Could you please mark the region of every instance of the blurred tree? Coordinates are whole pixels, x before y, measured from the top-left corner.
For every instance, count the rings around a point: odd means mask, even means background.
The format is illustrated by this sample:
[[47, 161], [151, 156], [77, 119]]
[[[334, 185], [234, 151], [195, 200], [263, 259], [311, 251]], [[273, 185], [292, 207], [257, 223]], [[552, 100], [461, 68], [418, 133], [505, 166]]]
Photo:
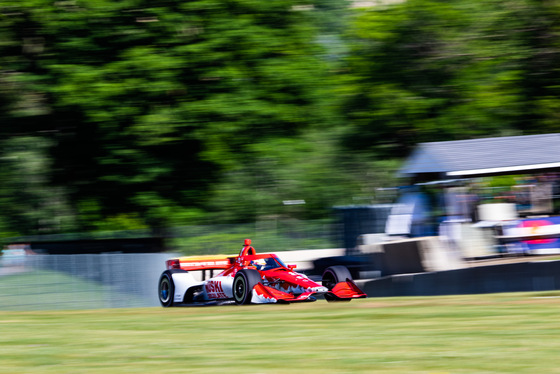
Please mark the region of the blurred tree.
[[0, 205], [2, 209], [0, 213], [0, 236], [7, 236], [43, 234], [72, 230], [76, 228], [74, 215], [68, 204], [64, 187], [48, 186], [48, 173], [50, 169], [50, 160], [46, 156], [50, 141], [42, 137], [19, 136], [6, 139], [2, 142], [2, 150], [3, 156], [0, 160], [0, 174], [2, 181], [0, 188]]
[[54, 184], [67, 187], [83, 228], [94, 229], [104, 225], [96, 221], [106, 219], [141, 228], [144, 224], [154, 227], [191, 222], [201, 217], [201, 211], [210, 197], [207, 191], [219, 179], [222, 172], [238, 168], [239, 163], [260, 164], [249, 145], [283, 137], [296, 137], [309, 128], [318, 126], [327, 115], [320, 113], [321, 84], [325, 77], [307, 7], [309, 2], [286, 0], [267, 2], [248, 0], [221, 1], [203, 0], [186, 2], [131, 0], [115, 2], [110, 0], [54, 2], [43, 0], [27, 0], [16, 4], [0, 4], [3, 14], [2, 32], [8, 36], [12, 70], [27, 78], [30, 94], [35, 94], [44, 113], [26, 114], [31, 131], [48, 131], [54, 142], [51, 151]]
[[523, 27], [519, 28], [518, 32], [524, 43], [532, 52], [523, 61], [523, 72], [521, 84], [524, 95], [524, 100], [522, 110], [524, 116], [519, 128], [528, 133], [544, 133], [560, 131], [560, 70], [557, 63], [560, 58], [560, 5], [554, 1], [540, 1], [535, 0], [520, 3], [515, 9], [515, 15], [522, 23]]
[[324, 48], [325, 58], [331, 63], [339, 60], [349, 51], [345, 41], [342, 36], [346, 31], [348, 27], [351, 13], [350, 10], [351, 2], [348, 0], [323, 0], [316, 3], [312, 13], [311, 14], [314, 22], [317, 26], [318, 30], [318, 41]]
[[558, 86], [558, 70], [551, 63], [557, 55], [558, 7], [549, 2], [521, 0], [475, 2], [462, 0], [447, 1], [427, 0], [410, 0], [393, 5], [358, 10], [348, 37], [353, 41], [351, 55], [347, 60], [347, 74], [341, 109], [350, 125], [346, 137], [347, 147], [393, 157], [405, 157], [416, 142], [459, 139], [525, 132], [539, 132], [556, 131], [551, 124], [556, 115], [551, 115], [557, 104], [553, 94]]
[[[350, 11], [349, 1], [257, 0], [123, 0], [67, 1], [25, 0], [18, 2], [0, 0], [0, 174], [4, 181], [0, 189], [0, 231], [30, 233], [45, 230], [156, 228], [205, 221], [249, 222], [266, 216], [289, 216], [297, 219], [324, 217], [332, 205], [378, 201], [377, 188], [395, 185], [393, 171], [417, 142], [512, 134], [558, 131], [559, 87], [559, 7], [553, 2], [530, 0], [449, 1], [414, 0]], [[284, 200], [305, 200], [305, 206], [285, 206]], [[51, 216], [63, 217], [57, 224]]]
[[[341, 130], [334, 127], [330, 130], [309, 132], [304, 137], [275, 139], [265, 143], [251, 145], [256, 162], [240, 164], [236, 168], [229, 171], [222, 182], [214, 185], [213, 198], [210, 205], [211, 211], [222, 220], [231, 221], [245, 220], [251, 222], [257, 219], [293, 218], [298, 220], [329, 218], [332, 213], [332, 207], [336, 205], [361, 204], [370, 204], [378, 202], [387, 202], [378, 192], [379, 187], [395, 186], [395, 173], [400, 163], [389, 160], [373, 160], [369, 157], [341, 152], [339, 144]], [[220, 209], [227, 205], [227, 210]]]

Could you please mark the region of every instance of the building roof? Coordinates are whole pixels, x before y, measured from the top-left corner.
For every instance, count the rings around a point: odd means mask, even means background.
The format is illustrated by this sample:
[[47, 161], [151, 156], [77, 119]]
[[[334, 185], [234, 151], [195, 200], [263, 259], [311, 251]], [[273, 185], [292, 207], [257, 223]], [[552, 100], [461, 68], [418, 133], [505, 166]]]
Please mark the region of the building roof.
[[438, 174], [440, 178], [455, 178], [502, 174], [529, 173], [535, 171], [545, 171], [549, 169], [560, 168], [560, 133], [549, 134], [502, 137], [438, 142], [420, 143], [416, 149], [399, 172], [400, 176], [417, 177], [423, 174]]

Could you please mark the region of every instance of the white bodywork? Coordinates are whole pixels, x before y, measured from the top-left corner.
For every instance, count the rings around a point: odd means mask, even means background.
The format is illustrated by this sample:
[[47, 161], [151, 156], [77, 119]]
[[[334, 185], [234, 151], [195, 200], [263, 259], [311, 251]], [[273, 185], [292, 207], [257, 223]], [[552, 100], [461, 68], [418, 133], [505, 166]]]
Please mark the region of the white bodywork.
[[185, 293], [189, 287], [202, 284], [205, 282], [200, 282], [194, 279], [194, 278], [190, 273], [186, 272], [172, 272], [172, 277], [174, 285], [174, 303], [182, 303]]
[[197, 286], [203, 286], [204, 300], [224, 299], [233, 298], [233, 282], [234, 278], [229, 276], [219, 276], [203, 281], [196, 280], [190, 272], [173, 272], [172, 277], [174, 285], [173, 303], [182, 303], [186, 292], [190, 287]]
[[276, 299], [267, 297], [263, 295], [259, 295], [254, 289], [252, 292], [252, 297], [251, 302], [257, 304], [272, 303], [276, 303], [277, 301]]

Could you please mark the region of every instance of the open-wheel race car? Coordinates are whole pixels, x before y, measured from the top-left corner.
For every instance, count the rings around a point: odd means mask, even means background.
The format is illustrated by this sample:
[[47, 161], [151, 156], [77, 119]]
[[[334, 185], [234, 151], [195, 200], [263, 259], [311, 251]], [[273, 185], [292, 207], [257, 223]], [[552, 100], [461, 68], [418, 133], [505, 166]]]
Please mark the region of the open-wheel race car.
[[[305, 275], [294, 271], [295, 265], [286, 266], [275, 254], [257, 254], [249, 239], [246, 239], [243, 247], [238, 256], [206, 256], [174, 258], [166, 261], [167, 270], [162, 273], [158, 286], [159, 300], [164, 307], [177, 306], [183, 304], [211, 305], [216, 304], [287, 303], [309, 301], [315, 301], [317, 295], [323, 295], [327, 301], [346, 301], [356, 298], [363, 298], [367, 296], [353, 281], [348, 269], [343, 266], [331, 266], [324, 271], [321, 284], [312, 280]], [[202, 271], [202, 280], [198, 280], [193, 276], [192, 271]], [[209, 278], [205, 277], [209, 270]], [[214, 276], [214, 271], [220, 272]]]

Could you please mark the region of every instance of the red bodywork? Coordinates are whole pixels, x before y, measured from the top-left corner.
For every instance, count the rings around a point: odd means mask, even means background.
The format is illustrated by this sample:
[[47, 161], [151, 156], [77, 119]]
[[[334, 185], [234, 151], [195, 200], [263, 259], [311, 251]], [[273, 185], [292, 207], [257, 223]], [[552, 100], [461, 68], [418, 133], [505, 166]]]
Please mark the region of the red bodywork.
[[[168, 260], [167, 265], [168, 269], [180, 269], [189, 271], [196, 270], [208, 270], [212, 271], [210, 279], [205, 282], [211, 284], [207, 300], [227, 298], [232, 298], [232, 286], [235, 275], [242, 269], [252, 269], [258, 271], [261, 279], [253, 288], [253, 303], [313, 301], [312, 295], [323, 294], [327, 300], [349, 300], [355, 298], [363, 298], [367, 296], [350, 278], [338, 282], [331, 290], [301, 274], [294, 271], [295, 266], [286, 266], [275, 254], [257, 254], [249, 239], [246, 239], [243, 247], [238, 256], [208, 256], [190, 257]], [[222, 270], [219, 274], [214, 275], [213, 270]], [[216, 292], [215, 287], [216, 283], [220, 289]]]

